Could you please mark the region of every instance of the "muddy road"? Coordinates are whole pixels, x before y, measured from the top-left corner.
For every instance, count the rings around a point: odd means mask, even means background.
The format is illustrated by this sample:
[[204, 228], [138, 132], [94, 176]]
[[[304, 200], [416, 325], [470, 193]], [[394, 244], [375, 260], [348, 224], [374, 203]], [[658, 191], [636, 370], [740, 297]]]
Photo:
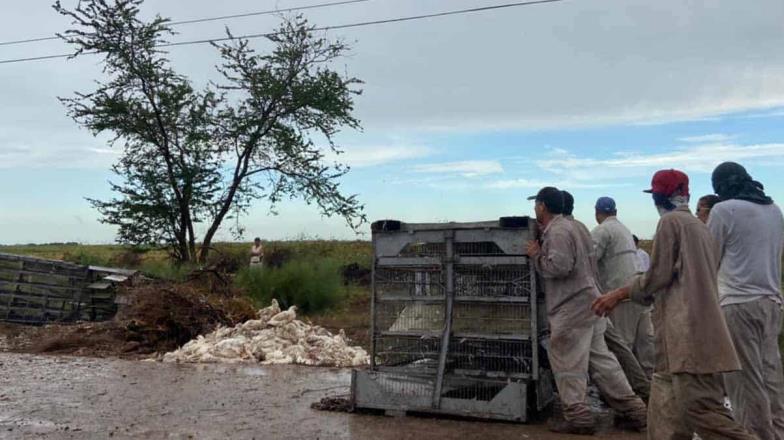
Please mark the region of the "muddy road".
[[[368, 439], [376, 440], [433, 439], [539, 439], [546, 440], [578, 438], [551, 434], [542, 426], [474, 422], [411, 417], [398, 418], [317, 411], [310, 408], [311, 403], [327, 396], [348, 394], [349, 372], [345, 370], [284, 366], [267, 367], [212, 365], [179, 365], [120, 360], [0, 353], [0, 438], [105, 439]], [[645, 436], [637, 434], [606, 433], [595, 438], [624, 440], [641, 440]]]

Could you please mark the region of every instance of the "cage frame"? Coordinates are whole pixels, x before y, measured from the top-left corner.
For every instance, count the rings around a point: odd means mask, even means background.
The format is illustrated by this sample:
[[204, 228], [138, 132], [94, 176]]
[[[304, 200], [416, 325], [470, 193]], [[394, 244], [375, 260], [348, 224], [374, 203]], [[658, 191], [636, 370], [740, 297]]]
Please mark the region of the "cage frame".
[[[540, 410], [552, 400], [552, 376], [540, 363], [540, 339], [546, 336], [546, 320], [540, 314], [543, 310], [534, 266], [524, 251], [525, 242], [536, 237], [535, 223], [526, 217], [513, 217], [511, 222], [502, 218], [496, 221], [460, 223], [406, 223], [395, 221], [380, 221], [373, 224], [373, 248], [374, 258], [371, 281], [370, 369], [352, 372], [352, 405], [356, 407], [455, 415], [526, 422], [531, 405]], [[439, 338], [438, 358], [429, 404], [425, 406], [420, 399], [409, 407], [399, 403], [393, 395], [386, 395], [375, 382], [385, 377], [393, 377], [402, 382], [409, 376], [413, 382], [427, 380], [407, 371], [404, 367], [381, 365], [377, 363], [379, 336], [406, 336], [398, 332], [380, 332], [377, 325], [380, 302], [409, 301], [413, 304], [431, 303], [436, 305], [443, 304], [443, 325], [440, 332], [412, 331], [410, 336]], [[528, 335], [493, 334], [461, 335], [458, 337], [474, 337], [478, 340], [527, 340], [530, 345], [530, 371], [521, 373], [486, 372], [482, 375], [462, 371], [456, 375], [448, 371], [447, 361], [451, 352], [450, 341], [459, 336], [453, 331], [455, 304], [484, 303], [491, 304], [526, 304], [528, 308]], [[457, 296], [455, 283], [457, 268], [472, 267], [504, 267], [523, 267], [528, 284], [527, 293], [519, 296]], [[383, 299], [379, 297], [379, 272], [392, 268], [419, 268], [440, 273], [444, 295], [423, 298], [403, 296]], [[521, 402], [504, 401], [485, 404], [487, 411], [483, 412], [481, 402], [467, 401], [462, 405], [452, 398], [444, 408], [444, 384], [457, 379], [477, 384], [507, 382], [500, 399], [509, 399], [521, 392], [529, 397], [532, 389], [535, 395], [530, 406], [527, 397]], [[477, 246], [495, 253], [489, 254], [457, 253], [455, 247], [470, 248], [467, 244], [485, 244], [491, 241], [496, 246]], [[428, 251], [420, 255], [410, 255], [406, 252], [413, 243]], [[441, 247], [434, 243], [443, 243], [443, 254], [433, 255], [434, 250], [440, 252]], [[498, 408], [508, 408], [507, 414]]]

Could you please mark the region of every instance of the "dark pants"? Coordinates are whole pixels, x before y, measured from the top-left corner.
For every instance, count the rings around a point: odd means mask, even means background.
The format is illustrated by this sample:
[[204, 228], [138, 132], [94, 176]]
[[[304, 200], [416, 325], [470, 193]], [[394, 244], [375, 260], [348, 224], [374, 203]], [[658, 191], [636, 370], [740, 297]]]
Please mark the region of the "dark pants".
[[702, 440], [758, 440], [758, 438], [750, 433], [732, 418], [730, 411], [723, 404], [723, 380], [720, 374], [677, 374], [655, 373], [653, 377], [649, 406], [648, 427], [648, 440], [692, 440], [695, 431]]
[[784, 376], [782, 372], [782, 363], [778, 345], [778, 337], [782, 324], [782, 310], [779, 304], [770, 299], [764, 298], [750, 302], [722, 307], [726, 321], [742, 367], [741, 371], [725, 374], [725, 386], [732, 405], [735, 419], [763, 440], [784, 440]]
[[614, 327], [614, 325], [608, 325], [605, 334], [605, 340], [608, 348], [615, 356], [620, 364], [627, 379], [633, 390], [640, 398], [646, 402], [649, 400], [651, 383], [648, 377], [645, 373], [642, 367], [624, 339]]

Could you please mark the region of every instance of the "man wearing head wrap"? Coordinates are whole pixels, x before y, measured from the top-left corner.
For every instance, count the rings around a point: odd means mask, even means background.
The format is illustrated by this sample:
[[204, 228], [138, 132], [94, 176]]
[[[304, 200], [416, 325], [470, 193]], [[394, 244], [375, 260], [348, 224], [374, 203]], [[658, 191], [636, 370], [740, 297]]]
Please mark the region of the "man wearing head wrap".
[[534, 196], [536, 217], [542, 228], [541, 246], [537, 241], [528, 242], [527, 253], [543, 281], [550, 334], [548, 354], [563, 410], [563, 419], [553, 418], [550, 422], [550, 429], [557, 432], [580, 434], [592, 434], [595, 430], [595, 420], [586, 401], [587, 382], [589, 373], [610, 405], [624, 422], [627, 428], [644, 429], [647, 423], [645, 404], [634, 393], [625, 377], [617, 360], [608, 349], [604, 339], [607, 320], [593, 315], [590, 308], [592, 301], [599, 296], [591, 260], [589, 244], [582, 244], [573, 222], [563, 218], [564, 196], [562, 192], [552, 187], [545, 187]]
[[724, 162], [716, 168], [712, 176], [713, 187], [720, 200], [712, 209], [708, 221], [708, 227], [719, 245], [721, 258], [718, 279], [719, 299], [743, 370], [725, 375], [725, 385], [736, 419], [762, 440], [784, 440], [784, 380], [778, 338], [782, 325], [781, 271], [782, 251], [784, 247], [784, 218], [780, 209], [764, 192], [762, 184], [753, 180], [742, 165], [732, 162]]
[[648, 440], [690, 439], [695, 431], [703, 440], [734, 439], [750, 440], [756, 438], [732, 418], [730, 411], [723, 404], [723, 382], [721, 373], [739, 370], [740, 364], [718, 302], [717, 273], [719, 255], [717, 246], [706, 226], [688, 211], [689, 181], [685, 174], [676, 170], [662, 170], [653, 175], [651, 191], [655, 205], [661, 216], [654, 238], [649, 271], [632, 277], [628, 285], [605, 294], [593, 302], [593, 311], [605, 317], [624, 299], [646, 304], [654, 303], [653, 316], [656, 367], [650, 390]]
[[[650, 379], [640, 364], [627, 342], [622, 335], [614, 326], [612, 322], [608, 322], [605, 334], [605, 341], [609, 350], [615, 355], [626, 377], [634, 392], [645, 402], [649, 401]], [[598, 283], [599, 277], [598, 268], [592, 236], [587, 227], [573, 216], [574, 204], [574, 197], [567, 191], [563, 191], [564, 201], [564, 218], [573, 222], [581, 239], [581, 244], [585, 249], [586, 254], [590, 255], [591, 263], [594, 278]]]
[[[632, 234], [626, 226], [618, 220], [615, 200], [609, 197], [600, 197], [595, 203], [595, 216], [598, 224], [591, 233], [598, 264], [600, 288], [601, 292], [607, 292], [626, 285], [631, 277], [637, 273], [637, 253]], [[622, 336], [649, 377], [653, 374], [654, 363], [653, 332], [650, 307], [624, 300], [610, 315], [613, 325]]]

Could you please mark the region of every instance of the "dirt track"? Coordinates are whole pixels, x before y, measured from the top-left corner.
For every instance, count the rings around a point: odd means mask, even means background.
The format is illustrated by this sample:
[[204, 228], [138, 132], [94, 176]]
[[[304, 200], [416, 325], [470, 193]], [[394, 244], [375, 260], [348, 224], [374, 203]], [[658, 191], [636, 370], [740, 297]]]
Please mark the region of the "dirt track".
[[[0, 438], [111, 439], [133, 438], [168, 439], [368, 439], [376, 440], [433, 439], [569, 439], [573, 436], [552, 436], [541, 426], [428, 419], [415, 417], [393, 418], [379, 416], [324, 412], [310, 409], [310, 404], [324, 397], [348, 393], [349, 371], [343, 370], [286, 366], [267, 367], [211, 365], [179, 365], [106, 359], [42, 356], [8, 353], [0, 353]], [[642, 440], [644, 435], [606, 434], [594, 438], [626, 440]]]

